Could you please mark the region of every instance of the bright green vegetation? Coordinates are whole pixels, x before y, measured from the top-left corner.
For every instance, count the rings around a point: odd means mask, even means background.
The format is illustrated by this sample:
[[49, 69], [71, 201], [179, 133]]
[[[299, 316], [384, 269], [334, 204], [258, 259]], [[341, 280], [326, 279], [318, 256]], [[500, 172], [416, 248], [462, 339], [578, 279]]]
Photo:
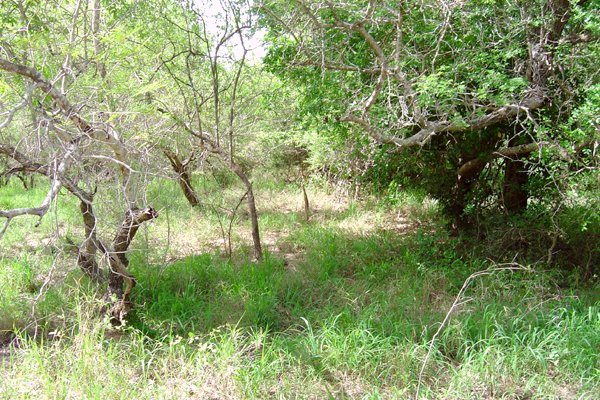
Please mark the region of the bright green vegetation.
[[[301, 193], [297, 188], [262, 182], [257, 183], [259, 199], [263, 199], [262, 222], [264, 242], [269, 243], [267, 257], [260, 263], [248, 262], [250, 251], [244, 216], [235, 222], [234, 253], [231, 260], [224, 258], [222, 248], [195, 250], [193, 245], [219, 236], [219, 221], [209, 205], [237, 196], [234, 188], [217, 190], [209, 180], [201, 191], [205, 201], [203, 209], [190, 209], [172, 182], [155, 182], [149, 191], [151, 200], [163, 214], [135, 240], [131, 268], [139, 281], [132, 297], [136, 305], [126, 325], [114, 329], [103, 317], [94, 288], [78, 269], [68, 243], [56, 244], [67, 250], [59, 256], [49, 276], [54, 253], [38, 246], [33, 252], [26, 242], [51, 237], [53, 230], [77, 217], [73, 203], [62, 204], [59, 213], [46, 216], [40, 228], [32, 228], [28, 221], [12, 227], [2, 243], [0, 321], [3, 336], [13, 331], [15, 348], [11, 355], [0, 355], [0, 397], [5, 398], [359, 398], [407, 398], [414, 396], [419, 372], [430, 342], [466, 278], [473, 272], [493, 266], [485, 257], [485, 249], [447, 236], [435, 204], [419, 195], [406, 196], [384, 206], [369, 200], [335, 204], [335, 198], [316, 186], [308, 191], [317, 211], [306, 224], [301, 213]], [[469, 301], [459, 306], [435, 343], [423, 377], [422, 398], [592, 398], [600, 389], [600, 306], [597, 284], [580, 289], [570, 284], [573, 276], [549, 271], [541, 263], [528, 272], [501, 272], [478, 278], [466, 292]], [[13, 184], [2, 189], [2, 202], [20, 201], [19, 195], [34, 203], [45, 195], [42, 187], [27, 192]], [[75, 230], [62, 237], [81, 235]]]
[[600, 398], [600, 119], [600, 0], [415, 0], [411, 1], [219, 0], [1, 0], [0, 5], [0, 399], [36, 399], [595, 399]]

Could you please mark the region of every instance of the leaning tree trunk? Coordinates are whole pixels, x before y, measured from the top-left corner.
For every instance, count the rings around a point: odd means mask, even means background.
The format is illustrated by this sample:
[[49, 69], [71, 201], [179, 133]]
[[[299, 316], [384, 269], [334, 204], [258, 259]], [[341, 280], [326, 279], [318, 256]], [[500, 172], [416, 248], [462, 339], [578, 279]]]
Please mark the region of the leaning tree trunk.
[[187, 132], [201, 140], [204, 147], [209, 151], [217, 156], [232, 172], [236, 174], [243, 183], [247, 191], [247, 202], [249, 214], [251, 221], [251, 230], [253, 242], [254, 258], [258, 261], [262, 260], [262, 248], [261, 244], [257, 209], [252, 184], [244, 170], [240, 165], [236, 163], [232, 157], [219, 145], [218, 141], [214, 140], [211, 136], [201, 131], [196, 131], [167, 111], [159, 108], [158, 111], [169, 114], [173, 117], [179, 126], [185, 129]]
[[[131, 308], [131, 303], [129, 299], [130, 293], [136, 283], [135, 278], [129, 273], [128, 269], [129, 261], [126, 256], [128, 248], [142, 223], [156, 218], [158, 214], [152, 207], [142, 209], [133, 209], [126, 212], [125, 218], [112, 243], [112, 251], [104, 249], [108, 256], [110, 269], [108, 278], [109, 294], [113, 303], [111, 314], [117, 321], [122, 321]], [[123, 286], [125, 282], [125, 289]]]
[[178, 182], [187, 200], [192, 207], [198, 206], [200, 202], [197, 194], [192, 185], [191, 176], [189, 169], [190, 164], [193, 159], [193, 154], [186, 161], [182, 162], [178, 156], [171, 150], [164, 148], [162, 150], [168, 159], [174, 171], [178, 177]]
[[232, 172], [233, 172], [237, 175], [244, 185], [247, 191], [247, 200], [248, 210], [251, 221], [251, 233], [253, 241], [254, 259], [258, 261], [262, 260], [262, 248], [260, 239], [260, 235], [258, 219], [258, 214], [254, 195], [252, 182], [249, 179], [243, 168], [232, 159], [229, 156], [221, 147], [215, 145], [214, 141], [206, 136], [202, 136], [206, 143], [205, 143], [211, 152], [219, 156], [222, 162], [226, 164]]
[[260, 235], [258, 219], [258, 214], [253, 190], [253, 186], [247, 175], [241, 166], [231, 159], [227, 153], [220, 147], [215, 145], [211, 139], [207, 137], [203, 137], [209, 146], [209, 150], [220, 157], [223, 163], [225, 163], [240, 179], [243, 183], [247, 191], [247, 202], [249, 214], [251, 221], [251, 232], [253, 241], [254, 259], [259, 261], [262, 260], [262, 248], [260, 239]]
[[253, 242], [254, 256], [255, 260], [262, 260], [262, 249], [260, 240], [260, 236], [258, 220], [258, 216], [252, 184], [247, 176], [239, 166], [231, 161], [229, 161], [230, 167], [238, 176], [244, 184], [247, 190], [247, 201], [250, 219], [251, 219], [251, 230]]

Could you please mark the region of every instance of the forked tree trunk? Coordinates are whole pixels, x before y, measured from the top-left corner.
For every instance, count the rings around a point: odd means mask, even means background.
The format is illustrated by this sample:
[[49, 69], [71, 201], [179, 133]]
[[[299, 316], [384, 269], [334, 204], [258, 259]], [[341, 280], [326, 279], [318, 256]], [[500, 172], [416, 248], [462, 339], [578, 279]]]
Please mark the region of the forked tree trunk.
[[[211, 136], [201, 131], [195, 131], [186, 124], [171, 114], [177, 123], [189, 133], [201, 140], [205, 148], [212, 153], [218, 156], [221, 161], [234, 173], [238, 176], [243, 183], [247, 191], [247, 199], [248, 209], [251, 221], [251, 230], [253, 242], [254, 258], [259, 261], [262, 260], [262, 249], [259, 230], [258, 215], [252, 184], [243, 168], [238, 164], [234, 160]], [[170, 114], [168, 111], [158, 108], [159, 112]]]
[[126, 256], [127, 251], [141, 224], [157, 217], [157, 212], [152, 208], [128, 210], [122, 223], [114, 238], [111, 249], [104, 245], [97, 237], [96, 217], [93, 211], [91, 199], [81, 199], [80, 206], [84, 223], [86, 237], [79, 250], [78, 263], [81, 269], [91, 278], [96, 281], [100, 281], [102, 277], [97, 262], [96, 256], [98, 249], [107, 257], [109, 265], [108, 282], [108, 293], [110, 304], [110, 314], [114, 321], [122, 321], [131, 309], [130, 294], [136, 283], [135, 279], [128, 269], [129, 262]]
[[[144, 208], [146, 209], [128, 210], [122, 223], [112, 243], [112, 250], [109, 261], [110, 265], [109, 280], [109, 293], [116, 294], [118, 299], [123, 298], [123, 294], [127, 294], [127, 288], [123, 290], [123, 283], [125, 278], [133, 279], [129, 272], [122, 270], [127, 268], [129, 264], [126, 253], [133, 239], [142, 223], [153, 219], [158, 216], [157, 212], [152, 208]], [[131, 283], [135, 286], [135, 280]]]
[[[98, 267], [93, 256], [95, 251], [92, 245], [101, 250], [109, 259], [110, 268], [109, 279], [109, 294], [121, 301], [112, 308], [112, 315], [121, 321], [131, 307], [128, 296], [135, 283], [133, 276], [127, 271], [128, 261], [125, 254], [141, 223], [157, 217], [157, 212], [153, 208], [136, 209], [131, 180], [131, 170], [128, 166], [128, 152], [119, 135], [112, 131], [91, 123], [78, 114], [65, 95], [54, 87], [52, 83], [46, 80], [42, 74], [35, 69], [0, 58], [0, 69], [12, 73], [28, 78], [40, 89], [54, 100], [54, 103], [69, 120], [81, 131], [81, 135], [69, 139], [66, 152], [55, 170], [29, 161], [11, 146], [0, 144], [0, 152], [7, 155], [26, 166], [28, 170], [42, 173], [53, 178], [51, 187], [40, 207], [15, 209], [7, 211], [0, 210], [1, 216], [7, 219], [0, 233], [0, 237], [14, 216], [29, 214], [43, 217], [49, 208], [50, 203], [57, 195], [61, 187], [65, 187], [82, 201], [87, 201], [86, 205], [81, 207], [86, 233], [86, 239], [90, 243], [85, 243], [80, 260], [85, 272], [95, 276]], [[126, 216], [113, 242], [112, 250], [106, 248], [101, 241], [95, 238], [95, 219], [91, 205], [91, 196], [85, 193], [72, 182], [64, 176], [71, 159], [81, 143], [88, 139], [92, 139], [105, 144], [113, 151], [113, 157], [120, 165], [122, 185], [128, 205]], [[100, 1], [96, 0], [95, 5], [99, 9]], [[124, 281], [127, 287], [123, 291]]]
[[219, 147], [215, 147], [212, 143], [210, 151], [218, 155], [225, 164], [227, 164], [231, 171], [237, 175], [243, 183], [247, 191], [247, 201], [249, 214], [251, 221], [251, 230], [253, 242], [254, 258], [258, 261], [262, 260], [262, 249], [259, 229], [258, 216], [252, 183], [240, 165], [229, 159], [228, 154]]
[[192, 156], [183, 163], [178, 156], [171, 150], [163, 148], [163, 152], [168, 159], [174, 171], [178, 177], [178, 182], [189, 204], [194, 207], [200, 204], [198, 195], [192, 185], [191, 176], [189, 170], [189, 166], [192, 159]]
[[[129, 273], [128, 269], [129, 261], [126, 255], [128, 248], [142, 223], [156, 218], [158, 214], [153, 208], [127, 210], [125, 218], [114, 239], [112, 245], [112, 251], [105, 249], [109, 257], [109, 262], [110, 268], [108, 280], [109, 292], [113, 305], [111, 311], [112, 317], [121, 322], [131, 308], [131, 303], [129, 299], [130, 293], [136, 283], [135, 278]], [[125, 288], [122, 286], [125, 282]]]

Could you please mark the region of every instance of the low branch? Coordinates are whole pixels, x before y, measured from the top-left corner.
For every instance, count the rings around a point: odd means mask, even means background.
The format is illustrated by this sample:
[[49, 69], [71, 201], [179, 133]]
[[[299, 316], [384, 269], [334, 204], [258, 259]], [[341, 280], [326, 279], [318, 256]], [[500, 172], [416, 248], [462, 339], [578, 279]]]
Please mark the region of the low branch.
[[492, 160], [500, 157], [507, 158], [512, 158], [526, 155], [539, 150], [541, 146], [547, 144], [546, 142], [539, 142], [537, 143], [532, 143], [509, 147], [502, 148], [488, 155], [471, 160], [462, 165], [458, 170], [457, 173], [459, 180], [467, 178], [471, 176], [475, 173], [480, 170]]
[[[0, 210], [0, 216], [8, 219], [2, 231], [2, 235], [4, 233], [8, 225], [9, 221], [18, 216], [27, 215], [35, 215], [39, 217], [36, 227], [40, 224], [43, 217], [49, 209], [52, 201], [55, 199], [63, 184], [61, 177], [63, 176], [73, 154], [77, 148], [78, 142], [79, 141], [75, 140], [70, 143], [68, 148], [62, 159], [54, 171], [52, 171], [52, 181], [51, 186], [44, 199], [39, 207], [21, 208], [17, 208], [10, 210]], [[46, 175], [50, 175], [49, 170]]]
[[4, 154], [20, 164], [20, 166], [12, 169], [9, 173], [14, 170], [24, 171], [42, 174], [52, 180], [51, 187], [40, 206], [27, 208], [18, 208], [10, 210], [0, 210], [0, 217], [6, 218], [5, 223], [0, 231], [0, 240], [14, 217], [26, 215], [31, 215], [40, 217], [36, 225], [40, 224], [41, 220], [49, 209], [51, 202], [55, 199], [62, 186], [66, 189], [80, 200], [82, 204], [89, 204], [91, 207], [92, 195], [81, 189], [73, 182], [64, 176], [69, 161], [77, 147], [78, 140], [74, 140], [70, 145], [61, 162], [55, 170], [39, 163], [32, 162], [28, 157], [18, 151], [12, 146], [5, 144], [0, 144], [0, 154]]
[[339, 119], [343, 122], [353, 122], [363, 127], [368, 135], [381, 143], [395, 145], [400, 148], [425, 145], [434, 135], [446, 133], [459, 133], [479, 130], [492, 127], [504, 122], [509, 121], [515, 117], [520, 113], [525, 113], [542, 107], [546, 100], [540, 89], [533, 89], [528, 92], [523, 101], [519, 104], [513, 104], [501, 107], [481, 117], [473, 118], [464, 122], [428, 122], [415, 134], [406, 138], [402, 138], [392, 135], [387, 135], [370, 123], [366, 115], [359, 117], [351, 114]]
[[[0, 144], [0, 154], [4, 154], [20, 164], [20, 167], [17, 167], [16, 170], [28, 172], [37, 173], [52, 178], [53, 171], [46, 165], [31, 161], [28, 157], [11, 146], [6, 144]], [[64, 176], [61, 177], [62, 186], [75, 196], [80, 200], [86, 202], [92, 202], [92, 196], [88, 193], [80, 188], [72, 181]]]
[[[463, 164], [457, 171], [458, 179], [465, 179], [472, 176], [483, 168], [491, 161], [497, 158], [514, 158], [527, 155], [538, 151], [543, 147], [552, 148], [558, 151], [559, 158], [568, 161], [573, 161], [573, 158], [566, 149], [556, 144], [548, 142], [535, 142], [516, 146], [501, 148], [491, 153], [471, 160]], [[590, 139], [572, 147], [574, 154], [578, 154], [584, 149], [598, 142], [594, 139]]]

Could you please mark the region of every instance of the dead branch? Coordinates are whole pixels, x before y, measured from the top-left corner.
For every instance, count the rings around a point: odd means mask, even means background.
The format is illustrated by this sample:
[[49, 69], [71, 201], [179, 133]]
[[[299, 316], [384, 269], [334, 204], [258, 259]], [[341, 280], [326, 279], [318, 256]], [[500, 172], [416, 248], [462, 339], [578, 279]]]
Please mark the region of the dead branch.
[[471, 274], [464, 282], [452, 305], [429, 343], [428, 351], [422, 365], [419, 373], [417, 387], [415, 395], [415, 400], [418, 400], [424, 372], [428, 361], [433, 350], [433, 347], [438, 336], [446, 325], [455, 309], [466, 302], [464, 299], [464, 294], [471, 284], [476, 278], [500, 272], [504, 272], [508, 271], [512, 272], [519, 271], [531, 272], [531, 268], [513, 262], [513, 263], [498, 264], [488, 269]]

